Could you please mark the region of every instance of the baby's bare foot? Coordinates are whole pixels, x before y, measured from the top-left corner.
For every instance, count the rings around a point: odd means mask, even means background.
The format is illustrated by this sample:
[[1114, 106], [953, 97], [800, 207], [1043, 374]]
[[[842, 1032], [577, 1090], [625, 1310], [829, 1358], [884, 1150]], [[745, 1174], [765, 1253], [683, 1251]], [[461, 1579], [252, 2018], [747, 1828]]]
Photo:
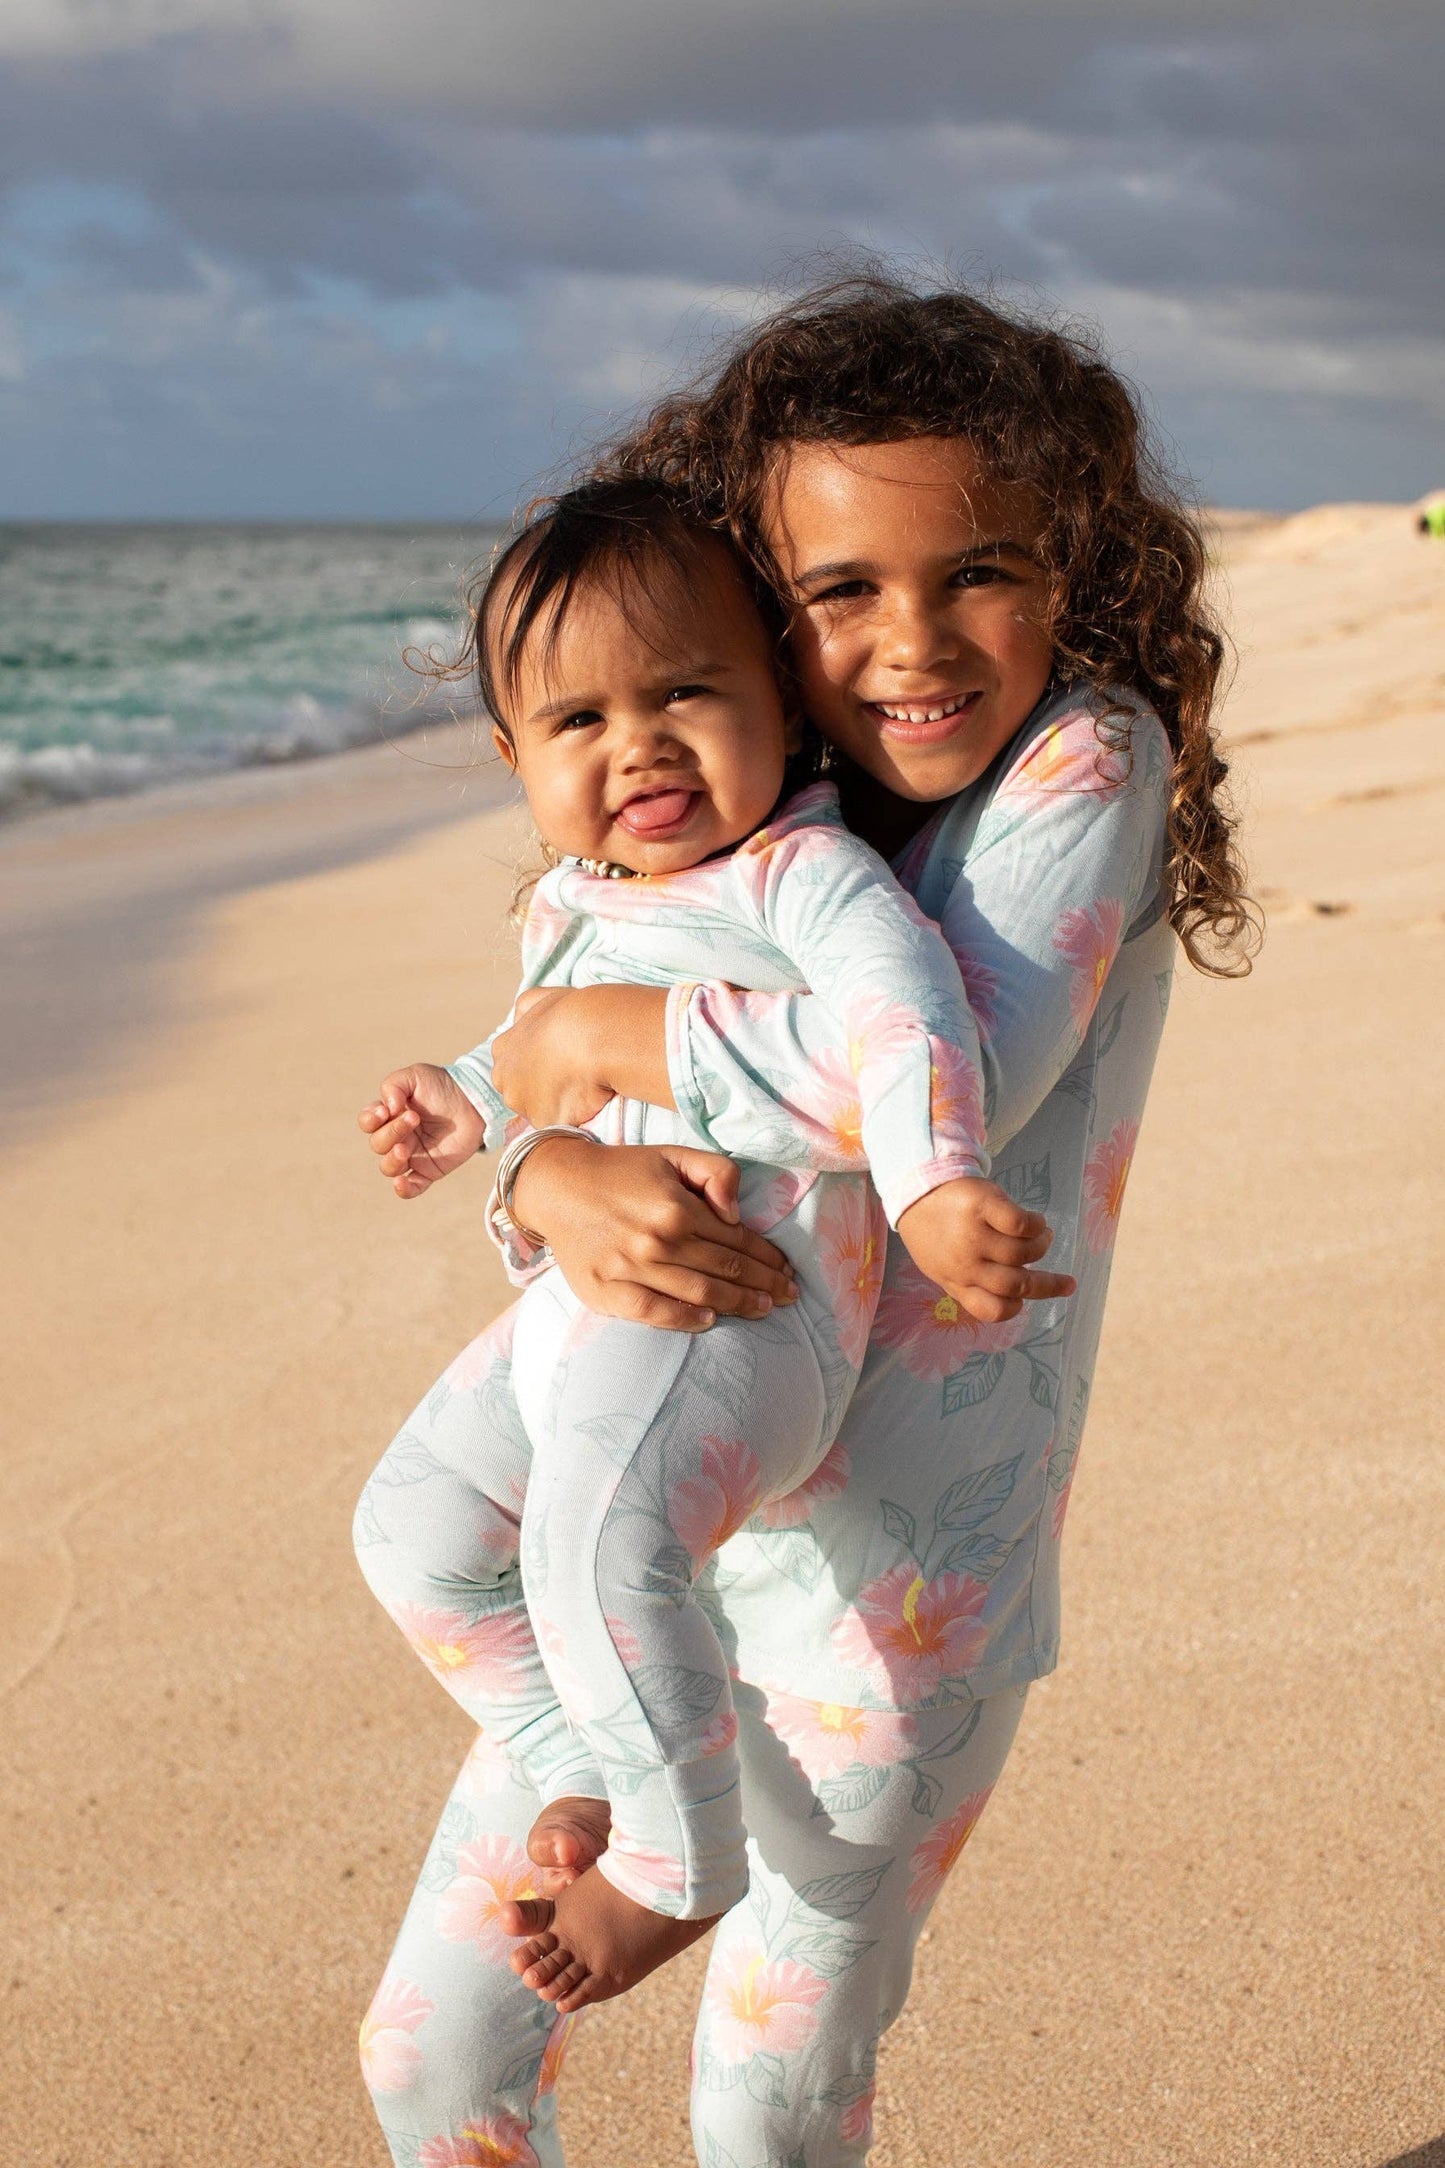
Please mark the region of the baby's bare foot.
[[[538, 1879], [540, 1896], [554, 1897], [578, 1879], [606, 1849], [610, 1831], [610, 1807], [607, 1801], [584, 1796], [566, 1796], [550, 1802], [537, 1817], [528, 1835], [526, 1847], [529, 1858], [544, 1871]], [[527, 1933], [525, 1925], [513, 1925], [508, 1915], [500, 1922], [507, 1933]]]
[[510, 1957], [511, 1968], [544, 2000], [566, 2014], [625, 1992], [709, 1931], [721, 1914], [705, 1920], [681, 1920], [660, 1915], [624, 1896], [593, 1867], [555, 1898], [522, 1901], [509, 1909], [523, 1918], [528, 1939]]

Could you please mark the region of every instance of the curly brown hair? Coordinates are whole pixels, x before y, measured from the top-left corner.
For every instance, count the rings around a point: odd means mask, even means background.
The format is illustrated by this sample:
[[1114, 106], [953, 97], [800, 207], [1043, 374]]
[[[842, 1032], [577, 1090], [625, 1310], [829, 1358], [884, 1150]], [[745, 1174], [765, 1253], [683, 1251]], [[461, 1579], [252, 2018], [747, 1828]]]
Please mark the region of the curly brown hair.
[[597, 471], [653, 475], [688, 493], [702, 514], [725, 528], [777, 588], [785, 586], [765, 540], [765, 509], [780, 457], [793, 442], [859, 444], [922, 436], [966, 437], [1000, 481], [1024, 486], [1040, 509], [1037, 551], [1047, 579], [1047, 623], [1061, 680], [1087, 683], [1102, 699], [1100, 738], [1111, 750], [1127, 744], [1128, 710], [1119, 696], [1140, 692], [1159, 715], [1175, 754], [1167, 839], [1172, 922], [1195, 968], [1224, 977], [1247, 973], [1258, 936], [1258, 915], [1246, 891], [1212, 712], [1227, 650], [1202, 594], [1208, 561], [1200, 525], [1164, 469], [1133, 392], [1087, 337], [1024, 318], [961, 286], [922, 291], [889, 274], [870, 270], [806, 292], [757, 326], [700, 382], [666, 398], [607, 455]]

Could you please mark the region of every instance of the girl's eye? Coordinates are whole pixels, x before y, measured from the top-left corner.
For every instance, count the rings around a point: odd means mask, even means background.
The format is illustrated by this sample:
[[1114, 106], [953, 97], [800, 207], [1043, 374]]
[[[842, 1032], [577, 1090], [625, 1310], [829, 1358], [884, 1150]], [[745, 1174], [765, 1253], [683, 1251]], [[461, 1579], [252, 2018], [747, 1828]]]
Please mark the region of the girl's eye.
[[701, 684], [686, 684], [669, 689], [664, 704], [670, 705], [683, 701], [706, 696], [710, 688]]
[[860, 579], [840, 582], [803, 598], [803, 608], [822, 603], [849, 601], [857, 598], [866, 592], [866, 583]]
[[997, 563], [980, 562], [960, 567], [953, 577], [953, 584], [964, 589], [983, 587], [1008, 580], [1010, 576], [1004, 567]]

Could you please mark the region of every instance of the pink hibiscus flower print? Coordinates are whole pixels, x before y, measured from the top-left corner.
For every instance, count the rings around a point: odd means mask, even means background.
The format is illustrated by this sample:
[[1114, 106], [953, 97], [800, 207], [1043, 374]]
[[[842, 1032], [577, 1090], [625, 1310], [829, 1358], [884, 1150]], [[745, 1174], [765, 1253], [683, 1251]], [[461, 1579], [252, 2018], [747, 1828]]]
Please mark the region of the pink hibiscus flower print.
[[501, 1836], [489, 1836], [459, 1848], [455, 1877], [439, 1899], [436, 1918], [438, 1932], [447, 1940], [473, 1944], [485, 1961], [504, 1961], [514, 1942], [497, 1924], [502, 1909], [507, 1903], [537, 1895], [534, 1867], [519, 1843]]
[[971, 1142], [982, 1138], [984, 1131], [981, 1075], [975, 1063], [948, 1042], [930, 1039], [930, 1122], [935, 1131], [942, 1130]]
[[767, 1690], [768, 1726], [789, 1746], [792, 1759], [811, 1782], [834, 1777], [855, 1766], [884, 1767], [900, 1763], [916, 1741], [916, 1722], [912, 1716], [898, 1710], [882, 1710], [806, 1699], [782, 1690]]
[[667, 1901], [681, 1899], [686, 1885], [686, 1872], [683, 1862], [629, 1839], [625, 1830], [614, 1820], [607, 1849], [601, 1863], [605, 1876], [621, 1893], [647, 1909], [663, 1911], [671, 1909]]
[[633, 1628], [624, 1620], [613, 1615], [605, 1615], [604, 1621], [611, 1641], [621, 1663], [630, 1672], [639, 1667], [644, 1660], [644, 1653], [641, 1641]]
[[1109, 1248], [1114, 1241], [1139, 1132], [1138, 1121], [1121, 1120], [1089, 1157], [1084, 1173], [1086, 1245], [1095, 1255]]
[[804, 2047], [814, 2037], [819, 2024], [818, 2007], [828, 1993], [828, 1982], [805, 1965], [788, 1959], [769, 1960], [761, 1942], [747, 1942], [713, 1955], [705, 1997], [706, 2028], [711, 2048], [721, 2064], [742, 2065], [757, 2053], [786, 2054]]
[[842, 1662], [869, 1675], [897, 1699], [927, 1700], [944, 1680], [964, 1675], [985, 1646], [988, 1631], [979, 1620], [987, 1598], [987, 1586], [969, 1575], [950, 1571], [926, 1581], [909, 1558], [866, 1586], [829, 1631], [834, 1651]]
[[388, 1969], [360, 2029], [359, 2048], [363, 2080], [373, 2094], [391, 2094], [407, 2089], [422, 2068], [422, 2054], [413, 2036], [435, 2008], [416, 1984]]
[[998, 979], [996, 973], [979, 958], [951, 943], [972, 1014], [981, 1038], [990, 1039], [997, 1026], [997, 1009]]
[[792, 1213], [818, 1180], [815, 1171], [785, 1169], [777, 1172], [750, 1206], [745, 1216], [746, 1224], [756, 1232], [766, 1232]]
[[706, 1436], [701, 1439], [699, 1474], [675, 1483], [668, 1498], [667, 1517], [678, 1538], [688, 1550], [696, 1565], [711, 1557], [751, 1516], [762, 1488], [761, 1466], [755, 1453], [742, 1440]]
[[798, 1079], [794, 1088], [792, 1105], [812, 1124], [832, 1146], [832, 1155], [827, 1163], [833, 1171], [857, 1169], [865, 1160], [862, 1136], [862, 1109], [857, 1080], [851, 1063], [840, 1051], [827, 1049], [813, 1059], [805, 1076]]
[[450, 1686], [468, 1674], [485, 1669], [490, 1687], [500, 1694], [526, 1685], [533, 1646], [531, 1630], [525, 1615], [506, 1611], [472, 1621], [463, 1613], [403, 1602], [388, 1607], [392, 1618], [428, 1668], [443, 1685]]
[[1122, 939], [1125, 906], [1119, 899], [1102, 899], [1092, 906], [1072, 908], [1062, 915], [1054, 931], [1053, 946], [1073, 967], [1070, 997], [1073, 1019], [1081, 1035], [1087, 1028]]
[[836, 1440], [817, 1467], [804, 1483], [792, 1491], [763, 1505], [756, 1517], [763, 1526], [773, 1530], [801, 1526], [810, 1520], [815, 1507], [841, 1496], [846, 1488], [850, 1473], [850, 1460], [847, 1448]]
[[721, 1712], [712, 1719], [698, 1742], [698, 1758], [705, 1759], [724, 1751], [735, 1742], [738, 1731], [738, 1724], [735, 1712], [730, 1708]]
[[838, 2135], [841, 2142], [851, 2144], [866, 2144], [871, 2137], [873, 2125], [873, 2110], [876, 2093], [876, 2084], [871, 2084], [863, 2094], [843, 2109], [839, 2120]]
[[444, 1381], [454, 1390], [470, 1389], [483, 1384], [500, 1361], [510, 1359], [515, 1328], [515, 1306], [506, 1312], [471, 1342], [452, 1363], [444, 1374]]
[[454, 2134], [438, 2136], [422, 2144], [417, 2155], [418, 2168], [540, 2168], [538, 2157], [529, 2142], [525, 2125], [506, 2113], [470, 2121]]
[[927, 1381], [938, 1381], [958, 1371], [974, 1354], [1003, 1351], [1014, 1345], [1028, 1324], [1024, 1315], [992, 1325], [971, 1318], [956, 1300], [909, 1263], [902, 1265], [880, 1298], [872, 1335], [881, 1346], [897, 1351], [910, 1374]]
[[558, 2019], [549, 2038], [538, 2076], [537, 2091], [539, 2098], [555, 2090], [570, 2041], [580, 2013], [572, 2013]]
[[488, 1798], [506, 1788], [512, 1777], [512, 1766], [505, 1750], [498, 1741], [485, 1732], [479, 1732], [463, 1764], [460, 1781], [465, 1796], [475, 1799]]
[[991, 1795], [991, 1786], [967, 1798], [954, 1814], [939, 1824], [913, 1851], [910, 1858], [911, 1877], [906, 1897], [907, 1908], [914, 1913], [933, 1901], [962, 1852]]
[[835, 1186], [820, 1205], [815, 1232], [815, 1259], [827, 1289], [837, 1327], [840, 1348], [847, 1362], [861, 1366], [881, 1289], [887, 1242], [887, 1222], [881, 1206], [870, 1185]]

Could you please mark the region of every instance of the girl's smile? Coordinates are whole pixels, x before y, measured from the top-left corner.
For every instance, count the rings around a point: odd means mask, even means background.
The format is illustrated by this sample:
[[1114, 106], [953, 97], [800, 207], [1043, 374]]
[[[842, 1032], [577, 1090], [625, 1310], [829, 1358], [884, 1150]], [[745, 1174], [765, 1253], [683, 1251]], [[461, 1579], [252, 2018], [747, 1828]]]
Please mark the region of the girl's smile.
[[919, 437], [857, 446], [805, 442], [789, 446], [775, 473], [766, 534], [794, 605], [793, 655], [805, 707], [817, 727], [858, 766], [898, 797], [920, 804], [951, 796], [978, 778], [1017, 731], [1042, 695], [1052, 670], [1052, 648], [1045, 624], [1046, 580], [1032, 550], [1035, 521], [1024, 492], [997, 482], [963, 438]]

